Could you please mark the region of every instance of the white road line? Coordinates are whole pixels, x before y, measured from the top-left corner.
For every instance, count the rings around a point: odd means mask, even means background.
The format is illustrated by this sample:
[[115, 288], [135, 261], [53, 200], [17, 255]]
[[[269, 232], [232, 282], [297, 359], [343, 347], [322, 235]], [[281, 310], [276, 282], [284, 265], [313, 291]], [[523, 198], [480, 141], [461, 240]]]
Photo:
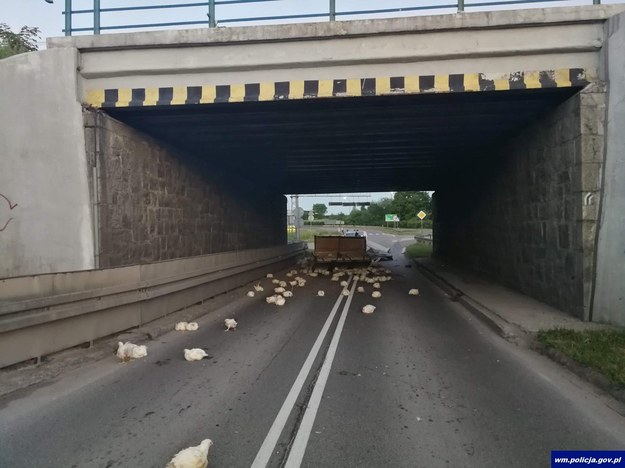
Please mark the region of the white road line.
[[[286, 398], [254, 460], [250, 468], [265, 468], [270, 460], [281, 433], [296, 402], [298, 396], [302, 389], [328, 331], [344, 296], [341, 294], [336, 301], [323, 327]], [[351, 301], [351, 295], [348, 300]]]
[[297, 434], [293, 443], [287, 460], [285, 464], [285, 468], [298, 468], [301, 466], [308, 442], [324, 391], [338, 346], [340, 338], [358, 280], [355, 279], [339, 320], [316, 383], [313, 390]]

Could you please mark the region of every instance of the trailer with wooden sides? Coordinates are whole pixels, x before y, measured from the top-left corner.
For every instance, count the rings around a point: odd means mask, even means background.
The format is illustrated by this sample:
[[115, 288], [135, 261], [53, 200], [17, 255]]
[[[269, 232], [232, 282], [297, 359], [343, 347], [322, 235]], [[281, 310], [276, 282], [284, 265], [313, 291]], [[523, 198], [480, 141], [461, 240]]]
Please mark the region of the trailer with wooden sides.
[[314, 243], [314, 251], [313, 256], [315, 264], [320, 263], [367, 263], [371, 261], [371, 257], [367, 254], [367, 245], [365, 237], [340, 236], [315, 236]]

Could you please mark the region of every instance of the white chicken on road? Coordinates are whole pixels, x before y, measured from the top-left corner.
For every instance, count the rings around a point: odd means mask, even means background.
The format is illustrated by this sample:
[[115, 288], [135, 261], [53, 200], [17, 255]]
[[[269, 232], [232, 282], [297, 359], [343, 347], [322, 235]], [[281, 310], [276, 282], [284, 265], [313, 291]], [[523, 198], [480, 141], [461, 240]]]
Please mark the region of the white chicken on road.
[[189, 322], [188, 324], [187, 322], [186, 330], [189, 331], [197, 331], [199, 328], [199, 326], [197, 322]]
[[208, 356], [208, 354], [202, 349], [198, 348], [195, 348], [191, 349], [184, 349], [184, 356], [185, 360], [190, 361], [199, 361]]
[[382, 296], [380, 291], [375, 291], [372, 293], [372, 297], [375, 298], [380, 298]]
[[363, 313], [366, 314], [372, 314], [376, 308], [375, 306], [371, 305], [365, 305], [362, 310]]
[[118, 341], [117, 357], [123, 361], [126, 362], [132, 359], [138, 359], [147, 356], [147, 347], [144, 345], [136, 345], [130, 342], [123, 343]]
[[166, 466], [166, 468], [208, 468], [208, 455], [209, 449], [214, 443], [209, 439], [205, 439], [197, 446], [189, 447], [178, 452]]
[[228, 318], [224, 320], [224, 323], [226, 327], [226, 331], [232, 330], [236, 330], [236, 328], [238, 323], [235, 318], [228, 319]]
[[185, 331], [187, 328], [188, 323], [186, 322], [179, 322], [175, 324], [175, 330], [180, 331]]
[[409, 295], [413, 295], [415, 296], [419, 295], [419, 290], [414, 288], [412, 289], [410, 289], [408, 293]]

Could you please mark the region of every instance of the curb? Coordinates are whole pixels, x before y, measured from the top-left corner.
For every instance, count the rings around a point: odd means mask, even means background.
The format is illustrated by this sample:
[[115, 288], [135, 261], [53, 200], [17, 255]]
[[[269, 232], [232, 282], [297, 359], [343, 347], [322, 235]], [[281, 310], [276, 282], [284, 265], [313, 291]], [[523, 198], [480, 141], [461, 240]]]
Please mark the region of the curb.
[[605, 392], [620, 402], [625, 403], [625, 390], [617, 388], [603, 375], [598, 371], [580, 364], [563, 353], [553, 348], [547, 346], [540, 342], [535, 337], [530, 343], [531, 349], [547, 357], [566, 368], [582, 379], [592, 384]]
[[452, 302], [458, 302], [490, 328], [503, 338], [517, 344], [524, 333], [520, 328], [516, 327], [505, 320], [492, 310], [468, 296], [462, 291], [454, 286], [441, 276], [413, 258], [413, 262], [424, 276], [441, 289], [447, 294]]
[[413, 260], [418, 269], [429, 280], [440, 288], [449, 296], [450, 300], [459, 302], [469, 311], [506, 340], [519, 344], [522, 340], [528, 348], [547, 357], [576, 375], [581, 379], [591, 384], [620, 402], [625, 404], [625, 390], [617, 388], [603, 375], [598, 371], [580, 364], [560, 351], [549, 347], [539, 342], [534, 333], [527, 333], [519, 327], [514, 326], [502, 318], [495, 312], [466, 295], [460, 290], [432, 270], [417, 261]]

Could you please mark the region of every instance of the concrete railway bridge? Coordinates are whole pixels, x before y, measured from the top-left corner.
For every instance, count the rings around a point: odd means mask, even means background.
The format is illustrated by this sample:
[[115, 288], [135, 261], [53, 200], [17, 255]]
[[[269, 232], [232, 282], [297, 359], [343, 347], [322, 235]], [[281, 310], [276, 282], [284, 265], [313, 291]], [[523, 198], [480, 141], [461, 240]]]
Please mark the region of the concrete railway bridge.
[[47, 50], [0, 61], [0, 155], [0, 189], [0, 365], [9, 365], [144, 323], [293, 262], [303, 246], [286, 242], [286, 193], [419, 190], [435, 190], [435, 251], [439, 257], [479, 272], [582, 319], [625, 325], [625, 17], [622, 6], [590, 6], [344, 22], [51, 38]]

